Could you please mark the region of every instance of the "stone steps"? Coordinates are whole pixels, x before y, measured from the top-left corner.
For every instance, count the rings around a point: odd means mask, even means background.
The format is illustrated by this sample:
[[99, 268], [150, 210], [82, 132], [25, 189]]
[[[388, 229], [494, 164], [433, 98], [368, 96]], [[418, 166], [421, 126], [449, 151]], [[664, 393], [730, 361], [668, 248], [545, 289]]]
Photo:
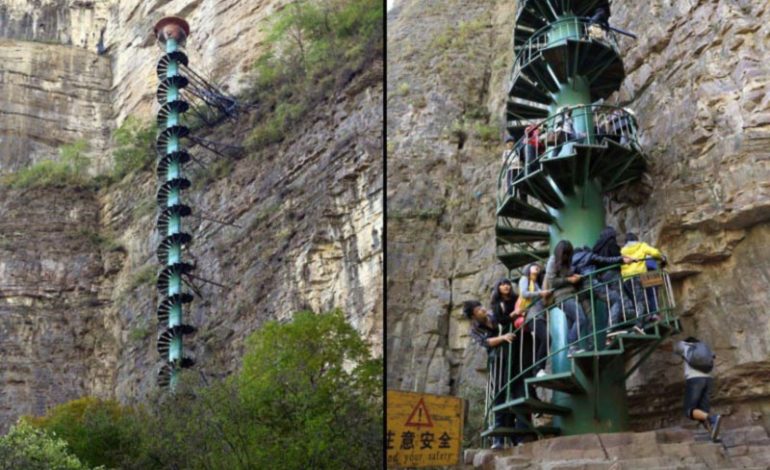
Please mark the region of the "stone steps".
[[636, 433], [591, 434], [544, 439], [501, 451], [481, 450], [467, 450], [465, 454], [465, 467], [484, 470], [609, 470], [642, 469], [766, 469], [770, 468], [770, 438], [765, 429], [759, 425], [722, 431], [722, 442], [711, 442], [706, 433], [699, 429], [672, 428]]

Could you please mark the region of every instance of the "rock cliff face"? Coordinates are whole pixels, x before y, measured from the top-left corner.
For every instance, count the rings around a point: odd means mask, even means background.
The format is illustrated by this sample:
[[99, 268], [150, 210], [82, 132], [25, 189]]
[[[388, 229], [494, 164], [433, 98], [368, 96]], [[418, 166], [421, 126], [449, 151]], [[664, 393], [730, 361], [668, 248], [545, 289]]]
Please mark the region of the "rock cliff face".
[[[226, 164], [216, 163], [221, 158], [200, 148], [191, 149], [198, 158], [223, 171], [227, 177], [213, 177], [191, 164], [190, 204], [202, 218], [188, 218], [196, 242], [189, 251], [198, 267], [196, 275], [228, 287], [199, 282], [200, 294], [185, 315], [200, 331], [184, 343], [198, 362], [195, 370], [210, 378], [223, 376], [237, 369], [245, 337], [269, 319], [288, 319], [295, 310], [342, 308], [351, 322], [382, 354], [382, 223], [383, 219], [382, 142], [382, 62], [375, 61], [339, 94], [312, 113], [284, 141], [254, 155], [234, 151]], [[140, 399], [155, 387], [155, 373], [160, 361], [155, 345], [157, 293], [154, 284], [158, 235], [155, 231], [155, 174], [150, 169], [97, 192], [63, 187], [32, 190], [0, 189], [0, 310], [2, 314], [0, 384], [0, 430], [24, 413], [42, 413], [47, 407], [84, 395], [112, 397], [128, 402]], [[260, 43], [266, 19], [286, 2], [234, 0], [116, 1], [39, 0], [32, 2], [0, 1], [0, 171], [14, 171], [45, 158], [57, 158], [58, 148], [84, 138], [91, 146], [91, 173], [101, 173], [110, 169], [110, 132], [130, 114], [144, 120], [154, 119], [157, 59], [161, 53], [150, 32], [154, 22], [166, 15], [185, 16], [194, 31], [188, 42], [191, 65], [234, 93], [241, 89], [254, 60], [263, 52]], [[231, 123], [205, 133], [208, 138], [239, 146], [249, 133], [248, 125]], [[226, 221], [226, 226], [206, 219]]]
[[[770, 257], [766, 242], [770, 215], [767, 88], [770, 72], [762, 60], [768, 53], [770, 8], [763, 1], [732, 2], [654, 1], [613, 3], [611, 24], [637, 33], [640, 39], [626, 44], [624, 58], [627, 78], [620, 92], [608, 101], [633, 108], [643, 129], [642, 144], [651, 160], [651, 169], [642, 182], [606, 197], [607, 220], [622, 231], [634, 231], [668, 255], [685, 332], [712, 343], [717, 355], [717, 408], [729, 414], [726, 426], [755, 421], [768, 426], [768, 322], [765, 313], [770, 303], [767, 287]], [[460, 309], [462, 301], [475, 297], [486, 303], [494, 280], [506, 273], [494, 256], [494, 193], [499, 165], [501, 125], [506, 82], [512, 61], [510, 29], [515, 17], [515, 2], [485, 1], [420, 2], [403, 0], [388, 15], [388, 275], [388, 387], [460, 394], [475, 400], [484, 378], [484, 352], [470, 343]], [[667, 353], [658, 351], [628, 383], [633, 427], [646, 430], [683, 421], [680, 411], [683, 381], [680, 363]]]
[[0, 171], [13, 171], [32, 163], [56, 157], [60, 146], [82, 139], [88, 141], [95, 157], [95, 171], [106, 163], [103, 157], [109, 138], [109, 128], [104, 126], [111, 122], [112, 108], [110, 101], [111, 75], [109, 58], [82, 49], [58, 45], [0, 39], [0, 63], [4, 64], [0, 72], [0, 100], [3, 105], [0, 110]]

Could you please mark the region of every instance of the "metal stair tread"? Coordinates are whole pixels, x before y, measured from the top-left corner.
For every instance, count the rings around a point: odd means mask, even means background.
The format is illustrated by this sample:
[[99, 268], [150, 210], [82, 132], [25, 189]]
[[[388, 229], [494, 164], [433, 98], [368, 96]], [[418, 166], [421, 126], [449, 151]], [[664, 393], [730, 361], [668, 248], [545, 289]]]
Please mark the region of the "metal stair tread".
[[562, 415], [570, 414], [572, 411], [570, 408], [547, 402], [544, 402], [534, 398], [518, 398], [513, 400], [496, 406], [492, 408], [492, 411], [504, 411], [508, 410], [524, 412], [540, 412], [545, 414]]
[[562, 372], [560, 373], [548, 374], [544, 376], [525, 379], [527, 384], [562, 392], [573, 393], [585, 393], [586, 390], [580, 383], [577, 377], [571, 372]]
[[548, 241], [550, 236], [548, 231], [529, 229], [514, 227], [509, 227], [497, 225], [496, 228], [496, 236], [501, 239], [509, 243], [517, 243], [537, 241]]
[[550, 254], [548, 248], [543, 250], [525, 251], [522, 250], [504, 253], [498, 253], [498, 257], [509, 270], [515, 269], [529, 263], [539, 261], [541, 262], [547, 259]]
[[554, 220], [553, 216], [544, 210], [540, 209], [525, 202], [513, 196], [508, 196], [502, 205], [498, 208], [497, 215], [501, 216], [514, 218], [547, 224], [551, 224]]
[[481, 434], [482, 437], [501, 437], [517, 435], [547, 434], [560, 434], [561, 432], [560, 428], [552, 426], [541, 426], [534, 428], [525, 428], [499, 427], [485, 430]]

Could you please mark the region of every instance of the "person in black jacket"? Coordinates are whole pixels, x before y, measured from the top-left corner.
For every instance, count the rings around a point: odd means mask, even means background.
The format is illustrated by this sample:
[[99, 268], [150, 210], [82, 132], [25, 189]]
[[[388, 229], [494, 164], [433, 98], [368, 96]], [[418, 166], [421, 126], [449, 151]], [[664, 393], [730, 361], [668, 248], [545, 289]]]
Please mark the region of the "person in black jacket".
[[[532, 335], [526, 333], [523, 328], [516, 330], [514, 323], [516, 316], [520, 314], [515, 308], [518, 298], [514, 291], [512, 283], [508, 278], [502, 278], [495, 284], [490, 301], [490, 310], [493, 314], [496, 321], [503, 327], [503, 332], [512, 331], [515, 336], [515, 343], [508, 355], [506, 347], [502, 349], [506, 351], [503, 362], [505, 371], [510, 370], [511, 377], [505, 376], [505, 382], [518, 377], [511, 385], [511, 398], [524, 398], [525, 393], [524, 380], [536, 373], [532, 367], [534, 363]], [[516, 419], [516, 427], [521, 428], [525, 427], [522, 419]], [[516, 444], [521, 442], [521, 438], [517, 436], [511, 439]], [[510, 357], [510, 368], [508, 361]]]
[[[616, 334], [623, 332], [622, 327], [616, 326], [625, 321], [635, 318], [632, 300], [622, 294], [624, 293], [621, 282], [620, 269], [617, 265], [621, 263], [626, 264], [637, 261], [632, 258], [622, 256], [617, 241], [617, 233], [613, 226], [608, 226], [601, 231], [598, 239], [591, 250], [594, 255], [595, 267], [603, 270], [594, 277], [594, 291], [598, 298], [606, 302], [609, 308], [609, 326], [614, 329]], [[605, 269], [614, 265], [611, 269]]]
[[[489, 358], [494, 361], [490, 371], [493, 375], [492, 389], [495, 394], [494, 403], [499, 405], [505, 401], [505, 395], [502, 391], [502, 387], [507, 380], [505, 374], [500, 374], [498, 368], [502, 366], [500, 358], [506, 357], [507, 348], [514, 342], [515, 338], [513, 333], [500, 334], [497, 322], [477, 300], [464, 301], [463, 310], [464, 316], [472, 321], [470, 333], [472, 339], [486, 350]], [[513, 427], [513, 414], [495, 411], [493, 428]], [[502, 449], [504, 445], [504, 437], [493, 437], [492, 449]]]

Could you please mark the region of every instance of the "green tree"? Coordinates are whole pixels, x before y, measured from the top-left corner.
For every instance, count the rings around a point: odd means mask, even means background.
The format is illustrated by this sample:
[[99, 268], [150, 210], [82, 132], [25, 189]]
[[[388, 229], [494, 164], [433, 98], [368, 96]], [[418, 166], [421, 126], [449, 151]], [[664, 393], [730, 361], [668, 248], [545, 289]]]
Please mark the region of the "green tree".
[[368, 345], [361, 339], [358, 332], [348, 324], [340, 310], [320, 315], [304, 312], [297, 313], [291, 323], [269, 323], [247, 340], [248, 350], [244, 357], [243, 370], [238, 378], [240, 398], [260, 426], [254, 429], [255, 439], [272, 444], [262, 448], [259, 453], [268, 462], [284, 462], [287, 468], [379, 468], [381, 464], [379, 449], [381, 445], [381, 362], [371, 357]]
[[102, 465], [113, 468], [118, 466], [124, 455], [133, 455], [133, 442], [132, 429], [133, 411], [112, 400], [102, 400], [91, 397], [83, 397], [57, 406], [48, 411], [44, 417], [25, 417], [24, 420], [31, 425], [44, 430], [66, 441], [74, 454], [83, 462], [92, 466]]
[[64, 440], [75, 455], [84, 463], [128, 470], [143, 470], [176, 468], [217, 470], [222, 469], [242, 470], [267, 468], [296, 469], [369, 469], [382, 467], [382, 360], [372, 358], [369, 347], [339, 311], [320, 314], [300, 311], [289, 323], [269, 322], [247, 338], [242, 370], [228, 378], [211, 384], [201, 383], [198, 373], [186, 371], [176, 390], [151, 397], [145, 406], [128, 408], [111, 401], [83, 398], [55, 407], [43, 418], [25, 418], [30, 423]]
[[87, 470], [88, 468], [79, 461], [77, 457], [69, 453], [65, 441], [23, 422], [19, 422], [5, 435], [0, 438], [0, 470]]
[[256, 468], [307, 469], [364, 469], [381, 468], [382, 422], [381, 361], [371, 357], [368, 346], [345, 320], [340, 311], [322, 314], [299, 312], [290, 323], [269, 322], [248, 338], [242, 371], [226, 380], [202, 387], [197, 384], [195, 374], [185, 374], [176, 393], [166, 395], [155, 403], [148, 415], [141, 418], [145, 432], [135, 445], [141, 448], [140, 456], [125, 463], [123, 468], [167, 468], [172, 464], [191, 469], [252, 469]]

